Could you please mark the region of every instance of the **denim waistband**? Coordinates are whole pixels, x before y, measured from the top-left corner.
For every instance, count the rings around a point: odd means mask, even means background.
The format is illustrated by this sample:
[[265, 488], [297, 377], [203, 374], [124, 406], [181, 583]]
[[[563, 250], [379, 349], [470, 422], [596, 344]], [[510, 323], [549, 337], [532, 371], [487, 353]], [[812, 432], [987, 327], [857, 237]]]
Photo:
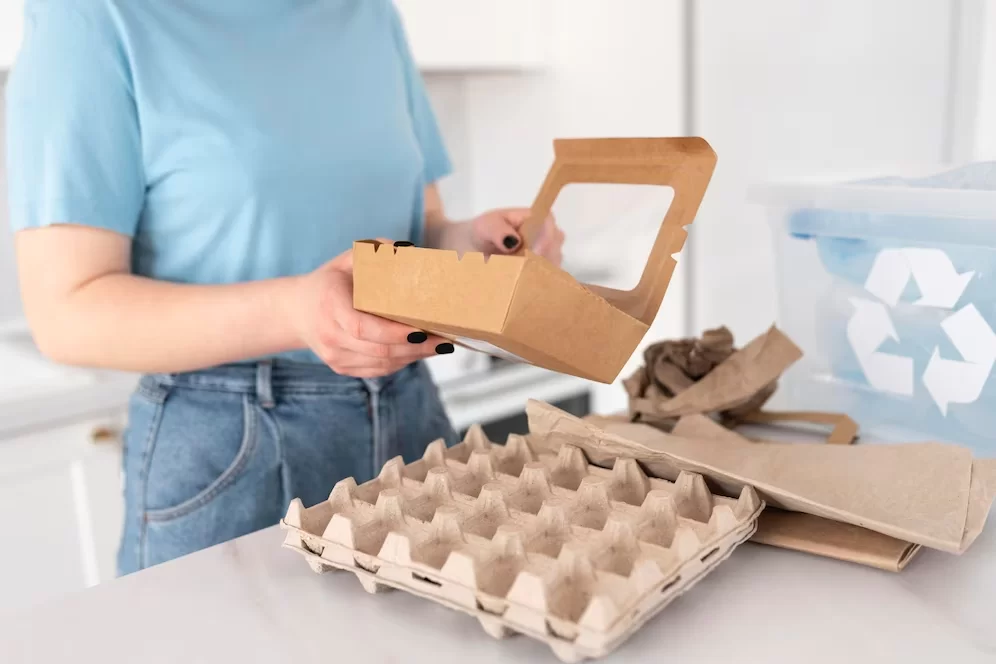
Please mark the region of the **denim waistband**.
[[409, 365], [397, 373], [385, 377], [368, 379], [339, 375], [326, 366], [318, 363], [297, 362], [278, 359], [267, 359], [256, 362], [224, 365], [204, 370], [182, 373], [145, 375], [140, 382], [147, 387], [172, 387], [254, 394], [263, 402], [272, 401], [274, 393], [302, 393], [345, 394], [359, 391], [378, 392], [395, 381], [427, 377], [427, 371], [420, 362]]

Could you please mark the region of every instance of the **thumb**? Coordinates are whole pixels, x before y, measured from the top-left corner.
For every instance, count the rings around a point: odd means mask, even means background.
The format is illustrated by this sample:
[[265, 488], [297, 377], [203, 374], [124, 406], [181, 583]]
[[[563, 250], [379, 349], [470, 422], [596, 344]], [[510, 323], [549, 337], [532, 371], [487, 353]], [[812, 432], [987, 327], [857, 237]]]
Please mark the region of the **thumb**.
[[522, 241], [518, 228], [522, 224], [522, 219], [516, 215], [494, 214], [482, 219], [478, 231], [479, 237], [487, 243], [491, 245], [500, 253], [511, 253], [520, 248]]
[[336, 257], [330, 261], [330, 266], [337, 270], [351, 273], [353, 268], [353, 251], [350, 249]]

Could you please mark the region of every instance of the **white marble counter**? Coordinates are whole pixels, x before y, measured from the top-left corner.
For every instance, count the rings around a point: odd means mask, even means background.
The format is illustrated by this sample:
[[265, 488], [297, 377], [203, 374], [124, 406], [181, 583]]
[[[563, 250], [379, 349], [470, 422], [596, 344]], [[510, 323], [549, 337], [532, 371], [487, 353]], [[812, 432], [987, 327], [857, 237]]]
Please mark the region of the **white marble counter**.
[[[315, 575], [297, 555], [280, 547], [282, 533], [270, 529], [19, 614], [0, 617], [0, 660], [6, 664], [97, 663], [101, 664], [335, 662], [430, 662], [434, 664], [532, 661], [556, 663], [548, 648], [523, 636], [496, 643], [469, 617], [402, 593], [367, 595], [350, 573]], [[751, 544], [744, 545], [716, 571], [665, 610], [606, 661], [727, 663], [732, 662], [801, 663], [956, 661], [962, 664], [996, 662], [996, 527], [989, 527], [971, 550], [959, 558], [926, 550], [900, 575]]]

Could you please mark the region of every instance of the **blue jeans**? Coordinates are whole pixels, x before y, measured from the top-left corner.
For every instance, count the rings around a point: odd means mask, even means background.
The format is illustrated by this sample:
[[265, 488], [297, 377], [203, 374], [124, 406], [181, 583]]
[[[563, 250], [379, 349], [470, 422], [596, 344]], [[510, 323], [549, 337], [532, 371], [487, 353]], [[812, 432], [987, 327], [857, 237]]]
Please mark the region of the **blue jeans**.
[[125, 520], [118, 558], [119, 573], [127, 574], [278, 523], [292, 499], [299, 496], [307, 507], [326, 499], [335, 482], [351, 476], [361, 483], [373, 477], [387, 460], [400, 454], [408, 463], [420, 457], [427, 444], [441, 437], [450, 445], [457, 439], [427, 369], [418, 362], [389, 377], [367, 380], [339, 376], [324, 366], [275, 360], [256, 364], [230, 365], [194, 373], [144, 376], [131, 400], [128, 427], [124, 437]]

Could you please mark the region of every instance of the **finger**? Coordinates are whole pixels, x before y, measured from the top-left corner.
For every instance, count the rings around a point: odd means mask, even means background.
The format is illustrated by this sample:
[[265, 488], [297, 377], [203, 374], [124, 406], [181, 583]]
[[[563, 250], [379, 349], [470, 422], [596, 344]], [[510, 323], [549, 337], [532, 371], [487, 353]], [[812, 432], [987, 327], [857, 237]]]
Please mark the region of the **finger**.
[[[374, 357], [407, 357], [409, 353], [420, 356], [427, 356], [428, 350], [420, 352], [416, 349], [435, 349], [439, 344], [447, 343], [445, 339], [427, 334], [413, 327], [356, 310], [352, 304], [352, 277], [347, 274], [337, 274], [334, 280], [335, 284], [326, 290], [327, 302], [337, 333], [333, 331], [333, 338], [325, 341], [331, 345], [355, 344], [350, 348], [356, 352], [363, 352]], [[375, 348], [379, 346], [395, 346], [402, 347], [392, 351]], [[363, 345], [356, 342], [365, 342], [371, 345]]]
[[502, 215], [509, 224], [515, 229], [519, 229], [524, 222], [529, 218], [531, 211], [529, 208], [511, 208], [500, 211]]
[[358, 370], [381, 371], [385, 374], [395, 372], [414, 362], [424, 359], [419, 357], [409, 358], [385, 358], [373, 357], [339, 347], [332, 350], [325, 358], [328, 364], [338, 371], [354, 371]]
[[533, 252], [538, 254], [557, 265], [561, 265], [563, 258], [563, 252], [562, 250], [564, 238], [564, 233], [558, 229], [551, 235], [549, 235], [534, 247]]
[[335, 269], [351, 274], [353, 269], [353, 253], [351, 249], [350, 249], [336, 257], [329, 263]]
[[[418, 334], [422, 330], [377, 316], [360, 312], [351, 308], [338, 319], [341, 329], [349, 337], [353, 339], [379, 345], [398, 346], [410, 345], [409, 337]], [[442, 343], [441, 339], [436, 343]]]
[[403, 367], [393, 370], [365, 369], [355, 369], [344, 372], [337, 372], [338, 374], [356, 378], [381, 378], [396, 373]]
[[[497, 253], [509, 253], [518, 249], [521, 244], [521, 239], [517, 225], [512, 223], [511, 218], [519, 219], [517, 214], [510, 218], [509, 211], [501, 211], [501, 213], [489, 215], [481, 219], [477, 229], [477, 234], [484, 243], [491, 246]], [[519, 221], [519, 226], [524, 219]]]
[[406, 360], [381, 358], [375, 358], [340, 348], [327, 355], [325, 359], [328, 365], [336, 372], [345, 375], [353, 375], [358, 372], [375, 373], [386, 375], [396, 372], [420, 358]]
[[438, 354], [437, 347], [449, 342], [439, 337], [416, 332], [410, 335], [411, 340], [403, 344], [380, 344], [343, 336], [339, 343], [340, 347], [369, 358], [408, 361], [427, 358]]
[[330, 288], [328, 294], [332, 317], [337, 327], [351, 338], [381, 344], [398, 345], [408, 343], [408, 336], [421, 331], [415, 328], [356, 310], [352, 304], [352, 282], [349, 275], [342, 275], [339, 288]]
[[551, 250], [557, 245], [562, 242], [563, 236], [552, 217], [549, 217], [546, 221], [534, 240], [532, 248], [533, 252], [543, 255], [547, 252]]

